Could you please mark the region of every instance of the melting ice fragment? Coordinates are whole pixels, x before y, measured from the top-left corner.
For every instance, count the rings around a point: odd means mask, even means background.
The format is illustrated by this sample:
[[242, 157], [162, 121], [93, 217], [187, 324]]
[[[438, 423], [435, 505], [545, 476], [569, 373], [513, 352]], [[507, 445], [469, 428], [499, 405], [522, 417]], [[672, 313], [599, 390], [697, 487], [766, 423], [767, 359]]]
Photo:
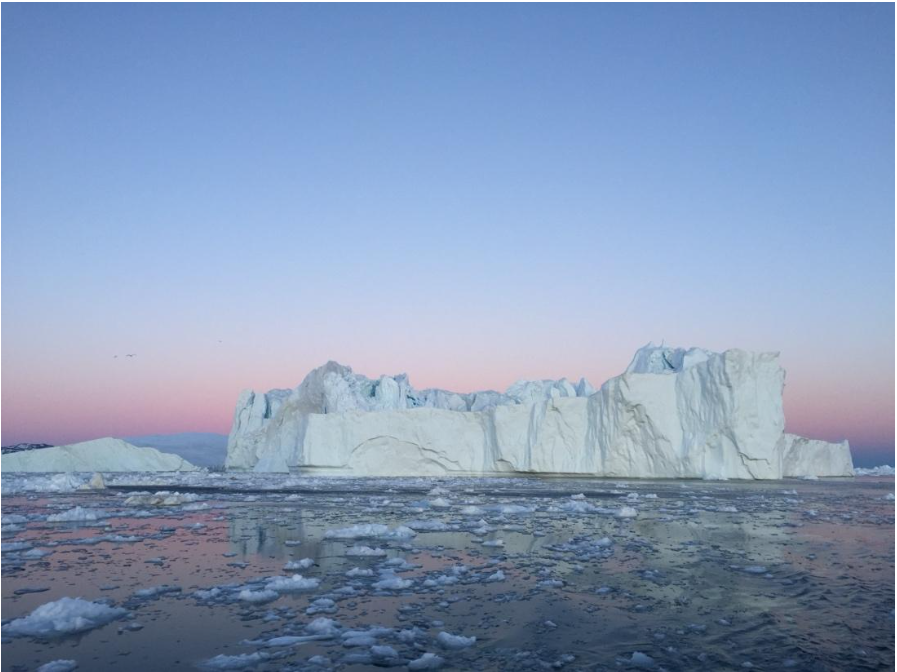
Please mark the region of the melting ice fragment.
[[64, 636], [81, 632], [96, 628], [123, 617], [128, 613], [126, 609], [115, 607], [99, 602], [94, 602], [78, 598], [63, 597], [58, 600], [41, 605], [25, 617], [14, 620], [3, 626], [2, 633], [7, 636], [29, 636], [39, 638], [51, 638]]
[[105, 512], [93, 509], [87, 509], [77, 505], [75, 508], [62, 512], [56, 514], [52, 514], [47, 517], [47, 522], [90, 522], [99, 520], [108, 516]]
[[256, 666], [269, 659], [270, 655], [264, 652], [256, 652], [248, 654], [230, 655], [220, 654], [212, 658], [203, 661], [198, 664], [199, 669], [212, 670], [238, 670]]
[[348, 527], [330, 530], [326, 531], [324, 537], [330, 539], [349, 539], [374, 538], [388, 540], [401, 540], [413, 538], [417, 533], [410, 528], [405, 526], [398, 526], [394, 528], [381, 524], [357, 524]]
[[444, 659], [436, 654], [427, 652], [420, 657], [409, 662], [407, 666], [409, 670], [433, 670], [438, 669], [444, 665]]
[[37, 670], [37, 672], [71, 672], [78, 667], [77, 661], [70, 659], [58, 659], [40, 666]]
[[469, 647], [475, 644], [477, 640], [476, 636], [466, 637], [459, 635], [453, 635], [444, 631], [438, 634], [437, 640], [444, 648], [451, 649], [461, 649]]

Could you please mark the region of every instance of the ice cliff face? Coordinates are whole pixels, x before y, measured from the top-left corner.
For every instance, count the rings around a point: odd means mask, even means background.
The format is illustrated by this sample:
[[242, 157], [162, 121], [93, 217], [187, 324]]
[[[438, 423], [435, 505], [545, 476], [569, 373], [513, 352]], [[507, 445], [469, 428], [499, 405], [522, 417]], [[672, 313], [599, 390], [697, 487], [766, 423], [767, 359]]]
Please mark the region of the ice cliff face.
[[189, 471], [197, 468], [177, 455], [163, 453], [153, 448], [134, 446], [120, 439], [105, 438], [64, 446], [59, 446], [2, 455], [2, 470], [10, 472], [91, 472], [168, 471]]
[[847, 444], [830, 444], [785, 435], [782, 402], [784, 375], [775, 354], [730, 350], [719, 354], [695, 348], [688, 350], [650, 346], [639, 349], [625, 373], [608, 381], [597, 391], [586, 381], [519, 381], [502, 393], [491, 391], [462, 394], [441, 390], [414, 390], [405, 375], [370, 380], [333, 361], [313, 371], [295, 390], [273, 390], [263, 395], [246, 391], [239, 398], [228, 443], [228, 468], [354, 475], [418, 475], [524, 473], [544, 473], [623, 477], [726, 478], [764, 479], [795, 475], [850, 475], [853, 469]]

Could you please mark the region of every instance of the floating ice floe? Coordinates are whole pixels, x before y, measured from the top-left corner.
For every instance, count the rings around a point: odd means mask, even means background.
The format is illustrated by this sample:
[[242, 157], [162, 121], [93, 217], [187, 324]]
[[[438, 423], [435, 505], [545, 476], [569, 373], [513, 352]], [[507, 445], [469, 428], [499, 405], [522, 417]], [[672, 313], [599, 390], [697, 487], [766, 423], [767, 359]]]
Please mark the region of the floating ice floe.
[[440, 645], [448, 649], [461, 649], [469, 647], [475, 644], [477, 640], [476, 636], [466, 637], [459, 635], [453, 635], [444, 631], [438, 634], [437, 638], [436, 638]]
[[98, 602], [94, 602], [78, 598], [63, 597], [58, 600], [46, 603], [38, 607], [27, 616], [13, 620], [2, 627], [2, 634], [8, 636], [29, 636], [39, 638], [51, 638], [64, 636], [81, 632], [96, 628], [123, 617], [129, 612], [125, 609]]
[[77, 506], [69, 510], [55, 514], [52, 514], [47, 517], [47, 522], [93, 522], [108, 517], [106, 512], [94, 509], [89, 509]]
[[393, 647], [386, 645], [375, 645], [371, 647], [370, 652], [373, 658], [384, 660], [394, 659], [398, 658], [398, 652]]
[[17, 552], [26, 550], [32, 548], [32, 544], [29, 542], [4, 542], [0, 547], [0, 552], [4, 553], [13, 552]]
[[12, 474], [5, 471], [3, 478], [3, 495], [14, 495], [28, 492], [45, 493], [63, 493], [74, 492], [87, 486], [88, 480], [85, 474], [59, 473], [51, 475]]
[[537, 585], [540, 587], [547, 588], [558, 588], [564, 586], [564, 581], [556, 579], [548, 579], [540, 581]]
[[77, 669], [78, 665], [77, 661], [70, 659], [58, 659], [40, 666], [37, 670], [37, 672], [71, 672], [76, 669]]
[[307, 569], [311, 567], [315, 564], [313, 559], [309, 558], [303, 558], [305, 559], [289, 561], [284, 565], [284, 570], [293, 570]]
[[373, 538], [388, 540], [401, 540], [413, 538], [417, 534], [414, 530], [405, 526], [398, 526], [392, 529], [388, 525], [378, 524], [357, 524], [348, 527], [330, 530], [325, 531], [324, 537], [328, 539], [350, 539]]
[[404, 526], [418, 532], [428, 532], [445, 531], [455, 529], [441, 520], [433, 520], [414, 520], [406, 522]]
[[386, 555], [386, 551], [379, 548], [372, 548], [364, 545], [360, 546], [356, 545], [347, 549], [345, 553], [346, 556], [355, 557], [381, 557]]
[[321, 598], [314, 600], [306, 610], [305, 613], [309, 615], [313, 615], [319, 613], [333, 613], [337, 611], [336, 604], [334, 600], [327, 598]]
[[428, 578], [423, 582], [423, 586], [428, 588], [437, 587], [442, 587], [457, 584], [460, 579], [456, 576], [451, 576], [442, 574], [434, 577]]
[[895, 467], [887, 465], [882, 465], [874, 468], [855, 468], [855, 474], [858, 476], [895, 476]]
[[199, 669], [214, 670], [238, 670], [256, 666], [270, 659], [270, 655], [264, 652], [254, 652], [254, 653], [231, 655], [220, 654], [212, 658], [203, 661], [198, 664]]
[[182, 591], [180, 587], [167, 584], [139, 590], [134, 593], [133, 597], [140, 599], [148, 599], [157, 597], [169, 593], [178, 593]]
[[452, 502], [445, 498], [440, 497], [429, 501], [428, 503], [431, 508], [449, 508], [452, 506]]
[[155, 493], [136, 493], [125, 499], [124, 504], [128, 506], [159, 506], [163, 507], [178, 506], [194, 502], [200, 499], [198, 495], [191, 493], [184, 493], [164, 491], [159, 491]]
[[536, 511], [536, 507], [516, 504], [498, 504], [484, 507], [486, 511], [494, 512], [505, 515], [522, 515], [532, 513]]
[[573, 499], [548, 508], [548, 512], [583, 513], [602, 513], [606, 514], [611, 512], [610, 510], [596, 506], [582, 499]]
[[630, 666], [645, 669], [654, 667], [655, 663], [654, 659], [644, 653], [636, 651], [631, 654], [631, 658], [627, 661]]
[[346, 631], [341, 634], [341, 642], [343, 646], [350, 647], [369, 647], [377, 645], [378, 638], [384, 637], [393, 634], [393, 629], [376, 626], [371, 626], [365, 629], [354, 629]]
[[280, 636], [265, 640], [246, 640], [244, 644], [254, 646], [261, 646], [269, 648], [276, 648], [293, 646], [310, 641], [314, 641], [320, 638], [312, 636]]
[[295, 574], [290, 577], [275, 577], [268, 580], [265, 585], [266, 589], [281, 592], [297, 592], [316, 589], [320, 584], [320, 580], [316, 578], [305, 578], [299, 574]]
[[316, 635], [330, 637], [336, 636], [339, 632], [340, 629], [338, 623], [332, 619], [324, 617], [318, 617], [304, 627], [306, 631]]
[[373, 588], [380, 590], [403, 590], [408, 588], [413, 584], [412, 580], [403, 579], [391, 572], [382, 572], [380, 580], [374, 583], [373, 584]]
[[443, 658], [433, 653], [426, 652], [420, 657], [409, 662], [407, 666], [409, 670], [433, 670], [438, 669], [444, 665], [445, 661]]
[[211, 600], [216, 599], [224, 595], [225, 591], [218, 587], [214, 587], [206, 590], [197, 590], [192, 593], [194, 597], [200, 600]]
[[422, 566], [408, 562], [404, 557], [395, 557], [383, 563], [389, 570], [394, 572], [399, 571], [407, 571], [419, 568]]
[[37, 560], [52, 554], [54, 551], [49, 551], [33, 548], [23, 553], [22, 553], [21, 557], [28, 560]]
[[751, 574], [767, 574], [768, 572], [767, 567], [760, 565], [750, 565], [750, 566], [741, 567], [741, 571]]
[[281, 593], [268, 589], [254, 590], [247, 588], [240, 591], [237, 598], [242, 601], [252, 603], [266, 603], [278, 599]]

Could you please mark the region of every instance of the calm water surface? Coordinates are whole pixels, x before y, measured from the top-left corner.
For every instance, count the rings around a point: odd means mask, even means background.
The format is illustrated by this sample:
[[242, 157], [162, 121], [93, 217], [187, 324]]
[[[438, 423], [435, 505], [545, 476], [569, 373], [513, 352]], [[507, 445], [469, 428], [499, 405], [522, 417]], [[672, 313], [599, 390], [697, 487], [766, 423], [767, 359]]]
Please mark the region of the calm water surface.
[[[894, 526], [893, 478], [849, 481], [712, 482], [490, 479], [339, 481], [285, 480], [280, 491], [199, 490], [185, 501], [163, 506], [122, 487], [87, 493], [3, 496], [2, 616], [4, 625], [66, 595], [126, 607], [127, 616], [79, 634], [45, 639], [3, 636], [2, 670], [32, 670], [54, 659], [75, 659], [82, 670], [275, 669], [368, 669], [403, 666], [429, 652], [441, 657], [444, 669], [489, 670], [567, 669], [766, 670], [878, 670], [894, 668]], [[47, 515], [82, 507], [106, 517], [98, 521], [46, 522]], [[274, 576], [317, 579], [290, 593], [270, 581]], [[379, 555], [355, 557], [353, 547], [367, 547]], [[286, 570], [285, 563], [306, 559], [309, 566]], [[24, 555], [35, 548], [52, 553], [37, 559]], [[443, 632], [477, 641], [452, 640], [440, 642]], [[263, 486], [277, 488], [277, 475]]]

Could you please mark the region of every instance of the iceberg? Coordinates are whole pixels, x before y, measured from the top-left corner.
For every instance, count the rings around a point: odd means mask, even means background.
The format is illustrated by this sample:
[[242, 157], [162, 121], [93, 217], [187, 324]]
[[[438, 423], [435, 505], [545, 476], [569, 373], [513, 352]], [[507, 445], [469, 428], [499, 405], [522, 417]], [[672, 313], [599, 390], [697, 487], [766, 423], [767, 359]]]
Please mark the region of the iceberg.
[[719, 353], [697, 348], [686, 349], [649, 345], [638, 350], [626, 370], [596, 389], [586, 380], [517, 381], [504, 392], [458, 393], [439, 389], [415, 390], [405, 374], [369, 379], [334, 361], [311, 371], [296, 389], [275, 389], [263, 394], [244, 390], [238, 400], [228, 441], [226, 467], [233, 470], [290, 471], [311, 475], [414, 476], [545, 474], [640, 478], [776, 479], [793, 476], [852, 476], [853, 467], [847, 442], [829, 443], [786, 434], [782, 398], [785, 376], [776, 353], [755, 353], [734, 349]]
[[120, 439], [110, 438], [103, 438], [74, 444], [6, 454], [0, 458], [3, 471], [12, 472], [139, 472], [188, 471], [198, 468], [175, 454], [163, 453], [153, 448], [134, 446]]
[[888, 465], [883, 465], [871, 468], [855, 468], [855, 475], [860, 476], [895, 476], [895, 467]]
[[781, 436], [779, 447], [782, 453], [784, 477], [825, 476], [855, 476], [848, 442], [833, 443], [805, 438], [791, 434], [786, 433]]

